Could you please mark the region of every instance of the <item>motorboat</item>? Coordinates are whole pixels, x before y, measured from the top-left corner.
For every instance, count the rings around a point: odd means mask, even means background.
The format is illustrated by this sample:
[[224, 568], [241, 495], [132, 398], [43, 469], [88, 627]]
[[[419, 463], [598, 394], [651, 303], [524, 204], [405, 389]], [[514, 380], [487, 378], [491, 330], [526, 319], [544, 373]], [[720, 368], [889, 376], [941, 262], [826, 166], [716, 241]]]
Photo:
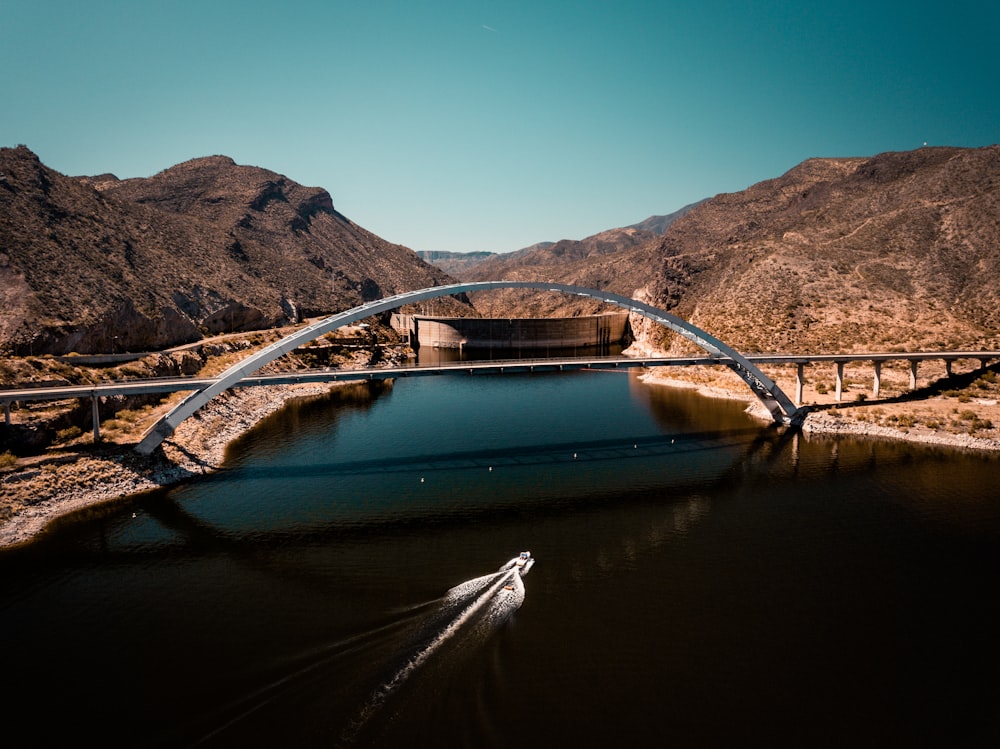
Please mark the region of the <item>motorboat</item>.
[[522, 551], [519, 555], [506, 563], [501, 567], [501, 571], [514, 568], [519, 572], [522, 577], [527, 574], [530, 569], [533, 565], [535, 561], [531, 555], [530, 551]]
[[522, 551], [516, 559], [515, 564], [519, 569], [522, 569], [530, 563], [534, 561], [531, 557], [530, 551]]

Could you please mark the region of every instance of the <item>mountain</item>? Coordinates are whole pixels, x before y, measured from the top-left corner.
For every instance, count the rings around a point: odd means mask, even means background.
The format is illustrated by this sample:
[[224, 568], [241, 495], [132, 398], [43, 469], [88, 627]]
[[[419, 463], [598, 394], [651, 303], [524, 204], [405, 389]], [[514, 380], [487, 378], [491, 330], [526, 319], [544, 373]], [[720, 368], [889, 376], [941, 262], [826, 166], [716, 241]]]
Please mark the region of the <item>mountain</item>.
[[[809, 159], [777, 178], [691, 205], [674, 215], [663, 236], [653, 236], [641, 225], [599, 234], [578, 243], [563, 242], [544, 248], [496, 256], [460, 275], [465, 281], [498, 278], [562, 282], [636, 296], [689, 320], [741, 350], [816, 353], [874, 349], [918, 350], [923, 349], [1000, 348], [1000, 145], [977, 149], [927, 148], [866, 157]], [[600, 311], [602, 305], [589, 299], [511, 291], [477, 294], [473, 301], [480, 313], [493, 315], [584, 314]], [[641, 326], [640, 336], [677, 353], [689, 350], [688, 343], [656, 326]]]
[[855, 158], [809, 159], [778, 178], [708, 200], [672, 224], [663, 238], [634, 260], [646, 266], [650, 279], [642, 288], [649, 301], [688, 319], [742, 350], [822, 352], [881, 349], [909, 350], [1000, 347], [1000, 145], [977, 149], [927, 148]]
[[510, 277], [508, 270], [527, 265], [544, 265], [615, 253], [663, 234], [672, 222], [685, 214], [698, 204], [693, 203], [671, 214], [650, 217], [639, 223], [626, 227], [608, 230], [581, 240], [542, 241], [522, 249], [506, 253], [478, 252], [417, 251], [418, 255], [427, 262], [435, 265], [451, 275], [466, 280], [498, 280]]
[[496, 255], [496, 253], [481, 251], [473, 252], [427, 251], [416, 250], [417, 255], [426, 262], [439, 268], [446, 273], [457, 278], [464, 272], [473, 266], [486, 260]]
[[196, 340], [207, 334], [265, 328], [346, 308], [401, 291], [451, 282], [449, 275], [423, 262], [412, 250], [382, 240], [336, 211], [329, 193], [319, 188], [305, 187], [277, 173], [217, 156], [186, 161], [149, 178], [119, 180], [112, 175], [69, 177], [46, 167], [27, 147], [0, 148], [0, 351], [24, 354], [148, 350]]
[[687, 205], [672, 213], [658, 216], [652, 216], [637, 224], [632, 225], [627, 228], [635, 228], [661, 235], [665, 233], [673, 222], [685, 215], [704, 201], [702, 200]]
[[[651, 217], [635, 225], [607, 230], [580, 240], [561, 240], [557, 242], [542, 242], [514, 252], [493, 255], [465, 268], [455, 268], [448, 272], [463, 280], [538, 280], [555, 281], [631, 295], [633, 291], [648, 280], [646, 269], [632, 260], [636, 249], [656, 241], [672, 222], [684, 215], [698, 204], [692, 204], [670, 214]], [[604, 305], [592, 300], [514, 290], [478, 292], [473, 301], [479, 313], [487, 315], [532, 316], [590, 314], [603, 310]]]

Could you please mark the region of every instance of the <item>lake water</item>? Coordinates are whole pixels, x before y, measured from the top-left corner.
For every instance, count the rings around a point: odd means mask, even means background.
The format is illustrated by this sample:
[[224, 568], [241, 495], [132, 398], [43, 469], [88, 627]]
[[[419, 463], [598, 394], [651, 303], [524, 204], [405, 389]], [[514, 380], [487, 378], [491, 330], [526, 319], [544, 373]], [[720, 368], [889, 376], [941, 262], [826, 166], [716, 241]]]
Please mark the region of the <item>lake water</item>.
[[[1000, 602], [1000, 459], [915, 445], [794, 436], [750, 420], [739, 404], [643, 384], [632, 374], [579, 372], [547, 375], [426, 377], [347, 389], [331, 398], [287, 409], [239, 441], [222, 473], [62, 527], [25, 552], [0, 556], [0, 635], [3, 645], [4, 735], [13, 745], [206, 746], [554, 747], [775, 744], [786, 746], [996, 746], [1000, 735]], [[527, 548], [538, 561], [520, 583], [497, 575], [500, 566]]]

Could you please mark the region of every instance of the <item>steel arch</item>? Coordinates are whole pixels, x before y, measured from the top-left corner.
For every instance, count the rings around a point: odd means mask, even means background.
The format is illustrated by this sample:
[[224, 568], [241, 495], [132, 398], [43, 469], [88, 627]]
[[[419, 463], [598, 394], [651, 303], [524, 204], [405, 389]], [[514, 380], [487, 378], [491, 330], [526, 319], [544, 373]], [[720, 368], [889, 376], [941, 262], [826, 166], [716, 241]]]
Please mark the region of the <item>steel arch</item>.
[[796, 423], [799, 419], [799, 410], [777, 385], [737, 351], [705, 331], [672, 314], [631, 298], [609, 292], [562, 284], [530, 281], [484, 281], [445, 285], [407, 292], [364, 304], [309, 325], [257, 352], [224, 371], [212, 385], [191, 394], [158, 421], [146, 434], [136, 448], [139, 453], [149, 455], [187, 418], [215, 397], [267, 364], [307, 342], [338, 328], [404, 305], [444, 296], [491, 289], [518, 288], [557, 292], [589, 297], [618, 306], [661, 324], [694, 343], [711, 355], [720, 357], [720, 363], [730, 367], [748, 385], [777, 423]]

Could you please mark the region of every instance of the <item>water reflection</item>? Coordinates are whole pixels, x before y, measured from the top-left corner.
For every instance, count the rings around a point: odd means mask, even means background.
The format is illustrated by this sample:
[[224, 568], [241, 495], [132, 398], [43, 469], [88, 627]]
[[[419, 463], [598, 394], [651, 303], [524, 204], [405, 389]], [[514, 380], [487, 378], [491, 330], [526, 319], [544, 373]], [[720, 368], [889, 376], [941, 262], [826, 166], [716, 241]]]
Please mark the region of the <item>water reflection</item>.
[[29, 553], [0, 560], [0, 637], [12, 644], [4, 671], [16, 690], [7, 697], [10, 712], [36, 727], [38, 744], [56, 745], [99, 733], [105, 745], [333, 745], [381, 683], [398, 672], [414, 637], [456, 581], [472, 579], [524, 547], [538, 557], [524, 602], [498, 630], [396, 695], [377, 736], [385, 745], [654, 745], [669, 727], [671, 743], [694, 746], [743, 740], [749, 735], [787, 737], [811, 746], [860, 743], [992, 745], [996, 692], [978, 678], [1000, 668], [994, 628], [1000, 605], [988, 592], [1000, 571], [1000, 460], [905, 444], [801, 435], [750, 420], [740, 404], [642, 384], [629, 374], [571, 373], [553, 376], [422, 378], [306, 404], [251, 433], [232, 453], [225, 472], [60, 530]]

